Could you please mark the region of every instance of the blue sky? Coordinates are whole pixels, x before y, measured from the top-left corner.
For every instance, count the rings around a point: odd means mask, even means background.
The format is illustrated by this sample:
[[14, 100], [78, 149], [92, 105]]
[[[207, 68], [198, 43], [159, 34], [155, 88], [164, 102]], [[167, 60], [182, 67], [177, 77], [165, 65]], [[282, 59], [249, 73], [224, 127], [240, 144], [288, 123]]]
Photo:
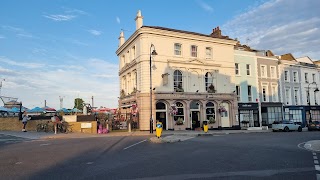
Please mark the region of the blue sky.
[[26, 107], [44, 106], [44, 100], [47, 100], [47, 105], [56, 108], [60, 107], [59, 96], [64, 98], [63, 107], [72, 108], [74, 99], [78, 97], [91, 104], [91, 96], [94, 96], [94, 106], [117, 107], [117, 97], [119, 96], [118, 59], [115, 53], [118, 46], [118, 36], [123, 28], [126, 39], [135, 31], [135, 23], [134, 19], [138, 10], [141, 10], [144, 20], [144, 25], [160, 26], [177, 29], [209, 34], [215, 26], [220, 26], [224, 35], [229, 36], [258, 49], [271, 49], [276, 54], [293, 53], [294, 57], [308, 56], [315, 60], [320, 59], [320, 11], [316, 8], [320, 7], [320, 1], [314, 0], [299, 1], [295, 0], [230, 0], [226, 1], [210, 0], [178, 0], [174, 1], [164, 0], [160, 1], [132, 0], [109, 1], [97, 0], [88, 1], [84, 0], [30, 0], [26, 1], [10, 0], [2, 0], [0, 7], [0, 80], [4, 79], [1, 95], [19, 98]]

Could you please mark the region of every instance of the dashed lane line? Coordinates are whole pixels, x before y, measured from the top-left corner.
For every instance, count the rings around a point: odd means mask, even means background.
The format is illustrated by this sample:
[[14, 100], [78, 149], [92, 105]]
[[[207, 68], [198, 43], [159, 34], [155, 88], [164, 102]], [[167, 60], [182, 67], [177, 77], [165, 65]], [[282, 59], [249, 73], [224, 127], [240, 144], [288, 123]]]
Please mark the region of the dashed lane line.
[[148, 140], [144, 140], [139, 142], [124, 148], [123, 150], [129, 149], [130, 148], [134, 146], [144, 142]]

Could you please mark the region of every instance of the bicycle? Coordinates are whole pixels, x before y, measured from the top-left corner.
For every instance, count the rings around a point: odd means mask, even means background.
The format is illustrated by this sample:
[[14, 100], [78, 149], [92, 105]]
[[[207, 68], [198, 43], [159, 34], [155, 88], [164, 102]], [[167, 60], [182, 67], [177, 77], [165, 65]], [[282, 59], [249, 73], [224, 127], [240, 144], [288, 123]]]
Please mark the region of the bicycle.
[[69, 125], [69, 124], [65, 122], [60, 122], [62, 123], [58, 123], [57, 126], [57, 131], [61, 133], [72, 133], [73, 132], [72, 129], [72, 125]]
[[48, 132], [48, 128], [49, 124], [48, 126], [49, 121], [45, 123], [41, 123], [37, 124], [37, 126], [36, 131], [39, 132]]

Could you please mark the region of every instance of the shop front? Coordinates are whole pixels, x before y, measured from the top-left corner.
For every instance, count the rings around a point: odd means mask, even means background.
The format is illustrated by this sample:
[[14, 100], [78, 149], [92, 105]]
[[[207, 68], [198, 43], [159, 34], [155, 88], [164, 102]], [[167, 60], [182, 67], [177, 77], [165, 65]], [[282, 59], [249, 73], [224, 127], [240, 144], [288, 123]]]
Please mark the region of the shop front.
[[285, 106], [284, 109], [284, 119], [287, 120], [293, 121], [300, 124], [304, 127], [307, 126], [308, 123], [312, 121], [320, 121], [320, 106]]
[[245, 128], [248, 127], [260, 127], [259, 116], [259, 107], [258, 103], [238, 103], [239, 119], [239, 121], [241, 125], [241, 127]]
[[283, 104], [279, 102], [262, 102], [261, 105], [261, 112], [262, 122], [262, 126], [267, 126], [270, 128], [271, 128], [274, 121], [281, 121], [283, 118]]

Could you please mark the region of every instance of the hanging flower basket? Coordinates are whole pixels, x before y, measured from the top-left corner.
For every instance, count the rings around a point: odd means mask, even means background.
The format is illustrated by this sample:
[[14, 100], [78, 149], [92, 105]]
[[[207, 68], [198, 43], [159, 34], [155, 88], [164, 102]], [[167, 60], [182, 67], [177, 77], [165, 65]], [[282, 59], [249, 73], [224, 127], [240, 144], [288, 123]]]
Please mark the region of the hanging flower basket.
[[220, 113], [225, 112], [226, 112], [226, 110], [222, 105], [218, 110]]
[[173, 105], [175, 104], [171, 105], [170, 112], [171, 115], [173, 116], [177, 114], [177, 109], [175, 105]]

